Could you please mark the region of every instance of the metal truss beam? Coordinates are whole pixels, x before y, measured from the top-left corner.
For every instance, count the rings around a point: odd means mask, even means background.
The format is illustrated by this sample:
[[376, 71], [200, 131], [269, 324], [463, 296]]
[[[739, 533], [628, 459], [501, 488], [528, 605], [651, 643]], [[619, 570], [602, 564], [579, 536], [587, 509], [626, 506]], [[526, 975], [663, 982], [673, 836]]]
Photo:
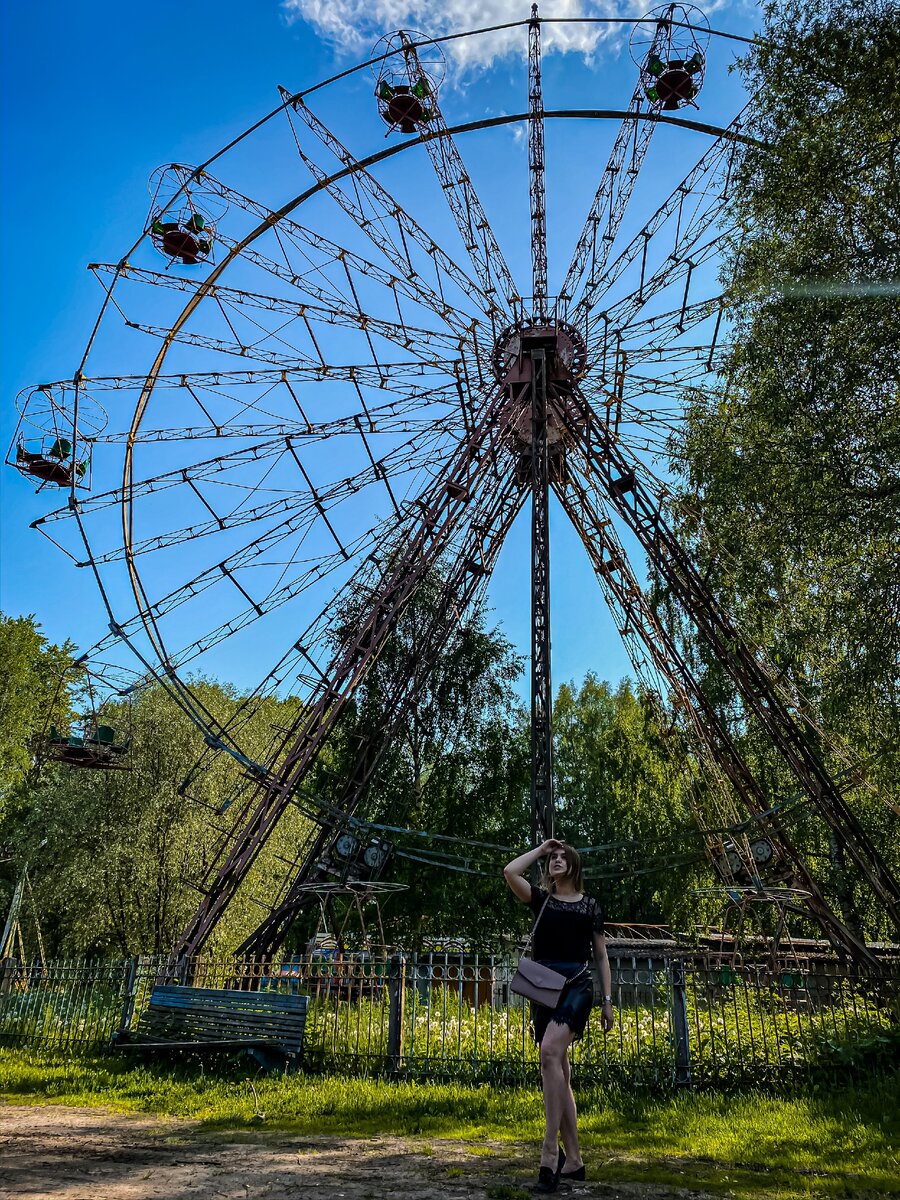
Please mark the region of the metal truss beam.
[[[324, 285], [315, 283], [311, 276], [322, 274], [324, 265], [339, 262], [360, 277], [376, 281], [397, 295], [424, 305], [442, 319], [447, 325], [463, 334], [470, 333], [470, 323], [463, 321], [457, 309], [440, 296], [419, 276], [411, 278], [394, 274], [349, 249], [285, 216], [277, 218], [277, 228], [283, 240], [280, 248], [285, 257], [285, 263], [277, 262], [261, 252], [244, 247], [241, 252], [248, 261], [325, 303], [331, 303], [335, 298], [346, 299], [326, 275]], [[214, 176], [202, 171], [203, 186], [261, 219], [275, 221], [275, 215], [272, 209], [226, 185]], [[291, 248], [301, 248], [306, 260], [300, 270], [293, 270], [288, 264], [285, 240]], [[230, 250], [238, 244], [217, 229], [217, 240]], [[310, 266], [310, 251], [314, 257], [312, 262], [322, 258], [325, 262]]]
[[[207, 296], [237, 310], [249, 309], [278, 314], [303, 321], [333, 325], [373, 333], [423, 358], [442, 361], [445, 354], [461, 354], [465, 347], [464, 334], [456, 335], [383, 320], [343, 302], [340, 298], [327, 297], [327, 304], [320, 305], [261, 294], [214, 284], [205, 290]], [[122, 279], [189, 293], [198, 291], [200, 281], [170, 274], [127, 266], [97, 263], [89, 267], [97, 276], [118, 273]]]
[[605, 424], [599, 420], [585, 400], [576, 394], [574, 400], [580, 410], [575, 418], [567, 417], [569, 428], [587, 462], [587, 466], [596, 483], [604, 487], [613, 506], [638, 539], [649, 558], [696, 627], [752, 712], [831, 830], [841, 840], [894, 923], [900, 928], [900, 884], [837, 788], [802, 722], [791, 713], [769, 675], [741, 634], [715, 600], [681, 544], [666, 523], [655, 500]]
[[541, 22], [538, 16], [538, 6], [534, 3], [529, 27], [529, 179], [532, 261], [532, 315], [537, 318], [545, 318], [547, 306], [548, 274], [543, 104], [541, 64]]
[[554, 813], [552, 755], [552, 712], [550, 606], [549, 468], [547, 410], [548, 387], [546, 351], [540, 348], [531, 350], [531, 408], [532, 428], [531, 461], [532, 523], [531, 556], [531, 605], [532, 627], [531, 658], [531, 770], [532, 830], [535, 844], [554, 836]]
[[[436, 95], [429, 97], [430, 116], [422, 134], [422, 139], [482, 289], [491, 300], [496, 309], [515, 316], [521, 310], [521, 299], [510, 271], [482, 206], [458, 148], [444, 119]], [[412, 87], [422, 81], [427, 82], [427, 76], [420, 63], [416, 47], [401, 30], [406, 73]]]
[[446, 472], [417, 503], [422, 514], [399, 561], [388, 567], [370, 611], [360, 628], [346, 637], [305, 706], [302, 716], [287, 732], [273, 761], [277, 763], [260, 783], [244, 824], [224, 845], [225, 860], [214, 863], [202, 886], [204, 897], [173, 951], [179, 960], [200, 951], [286, 809], [350, 698], [374, 661], [418, 587], [450, 545], [452, 535], [467, 522], [466, 510], [479, 488], [493, 487], [493, 452], [490, 426], [497, 420], [497, 403], [487, 405], [481, 422], [464, 437]]
[[[396, 222], [401, 233], [413, 240], [456, 285], [476, 302], [488, 316], [500, 310], [493, 283], [489, 291], [479, 279], [478, 284], [464, 272], [366, 169], [367, 160], [358, 161], [301, 99], [295, 98], [289, 101], [291, 107], [317, 137], [345, 166], [347, 175], [352, 178], [356, 196], [360, 201], [364, 196], [378, 218], [369, 218], [360, 204], [353, 200], [297, 144], [298, 153], [316, 179], [392, 263], [411, 280], [418, 278], [407, 247], [402, 250], [384, 233], [385, 222]], [[476, 217], [471, 235], [477, 252], [480, 246], [474, 234], [486, 239], [487, 253], [492, 250], [493, 236], [452, 140], [452, 131], [436, 117], [438, 124], [420, 139], [427, 145], [430, 138], [438, 137], [440, 146], [449, 146], [442, 153], [455, 168], [453, 183], [446, 195], [458, 203], [457, 188], [477, 207], [472, 210]], [[459, 219], [468, 218], [462, 210]], [[502, 261], [498, 247], [495, 255]], [[486, 256], [481, 265], [486, 268]], [[497, 259], [490, 259], [496, 267]]]
[[[743, 112], [725, 129], [716, 129], [716, 139], [649, 219], [612, 261], [605, 257], [603, 266], [595, 265], [584, 283], [580, 299], [568, 305], [569, 320], [580, 327], [589, 317], [596, 304], [633, 262], [641, 261], [641, 283], [634, 292], [628, 312], [623, 307], [614, 321], [611, 312], [600, 314], [605, 326], [623, 327], [652, 295], [645, 287], [646, 260], [649, 244], [671, 218], [675, 218], [674, 253], [677, 260], [686, 260], [689, 252], [719, 214], [720, 205], [711, 202], [713, 190], [707, 183], [710, 200], [684, 219], [685, 204], [704, 179], [716, 182], [736, 143], [746, 140], [740, 132], [743, 116]], [[647, 120], [652, 128], [666, 120], [663, 114], [634, 112], [622, 115], [636, 123]], [[723, 189], [727, 187], [728, 172], [726, 168]], [[660, 270], [665, 275], [667, 259]]]
[[433, 608], [433, 616], [410, 652], [404, 670], [398, 670], [392, 692], [385, 698], [384, 711], [388, 721], [375, 736], [363, 741], [334, 808], [318, 817], [320, 827], [299, 858], [285, 890], [274, 904], [271, 912], [238, 949], [238, 953], [268, 958], [281, 946], [294, 919], [309, 896], [307, 885], [317, 879], [334, 878], [328, 869], [335, 841], [364, 799], [374, 771], [395, 734], [411, 716], [427, 678], [427, 665], [434, 663], [456, 627], [462, 613], [468, 609], [490, 575], [506, 535], [521, 508], [526, 489], [509, 474], [493, 500], [472, 526], [454, 557], [443, 588]]
[[[766, 815], [760, 829], [772, 843], [778, 861], [789, 866], [801, 888], [808, 893], [803, 905], [834, 945], [868, 968], [878, 966], [860, 935], [837, 917], [808, 868], [804, 858], [791, 839], [727, 729], [668, 630], [658, 618], [632, 572], [623, 549], [606, 514], [604, 500], [592, 486], [590, 476], [579, 470], [570, 455], [565, 481], [553, 485], [558, 498], [581, 537], [605, 597], [636, 669], [640, 672], [640, 651], [636, 652], [635, 641], [670, 688], [682, 713], [689, 719], [694, 741], [704, 758], [726, 778], [747, 812], [755, 816]], [[713, 866], [726, 885], [735, 883], [723, 869], [722, 838], [718, 835], [707, 835], [707, 849]], [[758, 886], [764, 886], [747, 845], [742, 856], [746, 871]]]
[[[628, 109], [629, 117], [622, 122], [600, 180], [589, 213], [575, 249], [560, 295], [565, 310], [580, 301], [582, 293], [587, 294], [587, 308], [600, 285], [613, 244], [656, 127], [652, 117], [659, 115], [661, 104], [647, 104], [644, 86], [639, 76]], [[649, 53], [656, 49], [666, 36], [664, 27], [659, 26]], [[641, 121], [637, 119], [639, 114], [652, 119]]]

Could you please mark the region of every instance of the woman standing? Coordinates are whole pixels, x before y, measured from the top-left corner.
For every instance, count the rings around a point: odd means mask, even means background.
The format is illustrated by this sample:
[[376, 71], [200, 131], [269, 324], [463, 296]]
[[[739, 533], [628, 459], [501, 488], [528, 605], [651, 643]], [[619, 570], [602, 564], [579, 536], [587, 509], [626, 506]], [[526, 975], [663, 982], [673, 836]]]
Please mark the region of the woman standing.
[[[591, 956], [598, 970], [602, 996], [602, 1029], [609, 1033], [613, 1025], [610, 969], [605, 944], [603, 915], [597, 900], [585, 894], [580, 856], [572, 846], [552, 838], [516, 858], [503, 869], [506, 882], [518, 899], [530, 906], [536, 918], [531, 956], [568, 978], [556, 1008], [532, 1004], [532, 1019], [535, 1039], [539, 1045], [546, 1124], [537, 1189], [543, 1192], [555, 1192], [560, 1179], [585, 1180], [585, 1170], [578, 1143], [576, 1106], [570, 1083], [569, 1046], [582, 1036], [593, 1002], [594, 987], [590, 967]], [[544, 887], [534, 887], [523, 876], [539, 859], [549, 855]], [[563, 1149], [559, 1149], [558, 1138], [562, 1137]]]

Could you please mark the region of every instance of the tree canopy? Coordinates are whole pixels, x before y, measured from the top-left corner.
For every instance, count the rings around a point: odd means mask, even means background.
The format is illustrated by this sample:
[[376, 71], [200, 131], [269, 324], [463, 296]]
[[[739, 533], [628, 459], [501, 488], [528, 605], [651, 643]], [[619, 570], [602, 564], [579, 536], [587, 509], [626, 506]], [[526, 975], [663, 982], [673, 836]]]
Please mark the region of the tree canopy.
[[[845, 741], [868, 766], [872, 789], [857, 789], [852, 799], [872, 835], [899, 867], [896, 807], [900, 774], [900, 619], [900, 390], [897, 367], [900, 350], [900, 188], [898, 178], [900, 155], [900, 46], [896, 5], [870, 0], [849, 7], [830, 0], [791, 0], [766, 6], [764, 35], [740, 66], [753, 99], [746, 129], [761, 143], [743, 148], [735, 171], [728, 211], [736, 229], [723, 267], [734, 337], [719, 395], [690, 394], [684, 428], [672, 444], [672, 462], [682, 478], [681, 526], [722, 605], [738, 615], [746, 634], [765, 649], [781, 676], [807, 695], [822, 718], [823, 752], [836, 773], [844, 766], [831, 744]], [[803, 814], [796, 831], [842, 899], [846, 917], [866, 904], [837, 844]], [[777, 797], [793, 788], [765, 739], [746, 726], [745, 749]], [[690, 647], [724, 712], [731, 692], [697, 640], [687, 635]], [[886, 932], [875, 908], [864, 913], [869, 933]]]
[[59, 646], [52, 645], [39, 631], [32, 617], [11, 618], [0, 614], [0, 819], [15, 794], [20, 791], [41, 756], [42, 743], [53, 724], [67, 732], [71, 721], [73, 694], [80, 680], [80, 672], [73, 659], [74, 646], [69, 643]]

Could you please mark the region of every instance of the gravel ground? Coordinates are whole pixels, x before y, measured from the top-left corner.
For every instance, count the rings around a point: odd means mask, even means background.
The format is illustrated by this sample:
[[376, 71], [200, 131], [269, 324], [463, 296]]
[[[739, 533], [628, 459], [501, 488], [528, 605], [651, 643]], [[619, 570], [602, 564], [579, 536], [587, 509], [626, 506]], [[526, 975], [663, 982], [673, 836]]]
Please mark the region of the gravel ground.
[[[242, 1133], [202, 1131], [198, 1122], [112, 1113], [92, 1108], [8, 1105], [0, 1109], [0, 1200], [194, 1200], [198, 1198], [292, 1200], [301, 1196], [358, 1200], [524, 1200], [532, 1194], [536, 1171], [534, 1147], [440, 1139], [420, 1140], [386, 1136], [357, 1138], [313, 1137], [254, 1130]], [[649, 1186], [589, 1182], [560, 1186], [560, 1197], [594, 1197], [612, 1200], [706, 1200], [706, 1193]]]

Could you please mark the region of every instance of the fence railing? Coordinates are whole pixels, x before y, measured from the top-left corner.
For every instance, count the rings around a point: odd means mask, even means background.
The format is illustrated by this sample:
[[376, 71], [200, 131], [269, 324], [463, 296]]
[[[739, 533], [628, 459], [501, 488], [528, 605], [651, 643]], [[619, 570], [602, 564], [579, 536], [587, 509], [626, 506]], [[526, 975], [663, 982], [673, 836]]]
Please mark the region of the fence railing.
[[[635, 1085], [776, 1083], [800, 1076], [838, 1054], [900, 1027], [900, 990], [896, 974], [875, 978], [858, 977], [835, 962], [818, 962], [806, 969], [698, 964], [672, 955], [611, 957], [616, 1022], [611, 1034], [601, 1032], [599, 1008], [593, 1011], [583, 1039], [572, 1049], [573, 1070], [582, 1082], [620, 1081]], [[509, 988], [516, 964], [508, 958], [454, 953], [383, 956], [295, 957], [275, 964], [233, 959], [196, 959], [178, 973], [185, 986], [255, 988], [310, 995], [305, 1057], [308, 1069], [419, 1078], [537, 1082], [539, 1075], [538, 1051], [531, 1036], [529, 1006]], [[0, 1044], [100, 1050], [109, 1046], [115, 1033], [137, 1026], [155, 983], [172, 980], [164, 959], [139, 958], [113, 964], [79, 960], [0, 965]]]

